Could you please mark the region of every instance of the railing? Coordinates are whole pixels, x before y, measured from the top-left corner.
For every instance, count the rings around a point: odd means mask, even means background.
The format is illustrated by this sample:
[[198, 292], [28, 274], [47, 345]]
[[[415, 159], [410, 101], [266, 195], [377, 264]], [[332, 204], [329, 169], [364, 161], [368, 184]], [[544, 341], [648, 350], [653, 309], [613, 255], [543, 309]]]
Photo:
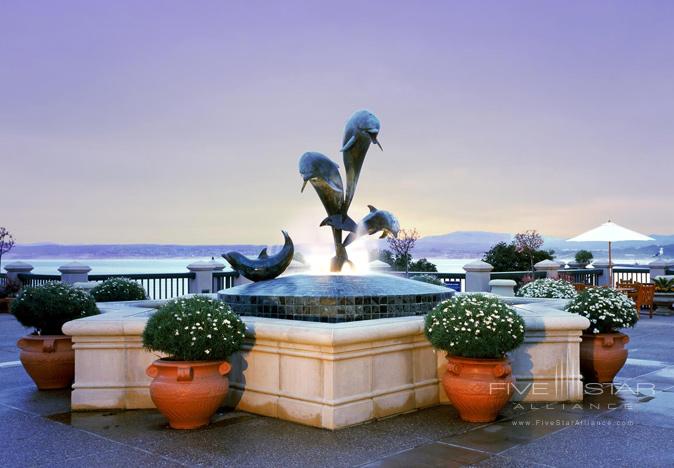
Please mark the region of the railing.
[[213, 273], [213, 287], [212, 291], [216, 292], [222, 289], [230, 288], [234, 286], [234, 280], [239, 276], [237, 272], [231, 271], [220, 271]]
[[188, 293], [189, 280], [195, 277], [194, 272], [185, 272], [183, 273], [147, 273], [125, 274], [89, 275], [89, 281], [102, 281], [111, 278], [118, 278], [122, 277], [131, 279], [137, 281], [146, 291], [150, 299], [156, 300], [159, 299], [167, 299], [184, 295]]
[[18, 277], [24, 286], [37, 286], [42, 285], [46, 283], [53, 282], [58, 282], [62, 280], [60, 275], [34, 274], [30, 273], [26, 274], [23, 274], [18, 274]]
[[621, 281], [629, 281], [641, 283], [650, 283], [650, 269], [646, 267], [615, 267], [612, 269], [613, 275], [612, 282], [612, 286], [614, 286]]
[[599, 286], [599, 278], [604, 271], [600, 269], [564, 269], [558, 271], [560, 278], [573, 283], [578, 283], [595, 286]]
[[[528, 276], [531, 277], [533, 272], [529, 271], [514, 271], [512, 272], [492, 272], [490, 276], [491, 279], [508, 279], [515, 280], [518, 284], [522, 282], [524, 278]], [[542, 271], [537, 271], [533, 273], [533, 279], [540, 279], [546, 277], [546, 272]]]

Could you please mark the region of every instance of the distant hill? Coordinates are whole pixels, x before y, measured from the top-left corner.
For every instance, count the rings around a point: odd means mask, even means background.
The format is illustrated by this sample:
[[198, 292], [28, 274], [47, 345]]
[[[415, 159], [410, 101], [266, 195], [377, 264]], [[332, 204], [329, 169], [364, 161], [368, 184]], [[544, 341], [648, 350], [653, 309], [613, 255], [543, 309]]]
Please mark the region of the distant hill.
[[507, 233], [496, 233], [481, 231], [458, 231], [447, 234], [430, 236], [423, 237], [417, 241], [414, 253], [415, 257], [475, 256], [487, 250], [493, 245], [499, 242], [508, 242], [512, 239], [512, 235]]
[[[64, 245], [49, 243], [17, 245], [5, 258], [76, 258], [80, 259], [93, 258], [162, 258], [219, 257], [224, 252], [235, 250], [247, 255], [256, 255], [267, 245], [245, 244], [200, 245], [144, 244], [110, 244]], [[457, 231], [441, 235], [425, 236], [418, 240], [414, 252], [414, 257], [439, 258], [469, 258], [480, 256], [497, 242], [510, 242], [513, 234], [481, 231]], [[674, 257], [674, 235], [650, 235], [657, 240], [650, 242], [622, 242], [614, 244], [614, 253], [640, 257], [649, 257], [658, 253], [660, 247], [664, 248], [665, 257]], [[569, 242], [562, 238], [545, 237], [544, 249], [554, 249], [559, 256], [570, 256], [579, 249], [587, 249], [595, 252], [595, 257], [605, 256], [607, 244], [602, 242], [581, 243]], [[386, 248], [386, 241], [382, 239], [379, 243], [380, 248]], [[296, 245], [297, 251], [302, 252], [302, 245]]]

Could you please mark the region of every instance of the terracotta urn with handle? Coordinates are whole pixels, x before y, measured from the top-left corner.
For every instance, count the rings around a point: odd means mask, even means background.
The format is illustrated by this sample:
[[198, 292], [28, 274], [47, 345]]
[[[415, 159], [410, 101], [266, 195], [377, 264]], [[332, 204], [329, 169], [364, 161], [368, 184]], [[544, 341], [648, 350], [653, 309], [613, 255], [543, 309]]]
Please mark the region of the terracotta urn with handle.
[[147, 369], [146, 374], [153, 378], [150, 388], [150, 395], [152, 400], [162, 414], [168, 419], [170, 427], [177, 429], [193, 429], [208, 425], [212, 416], [221, 405], [228, 391], [229, 383], [227, 375], [231, 369], [231, 365], [225, 361], [175, 361], [160, 359], [152, 363]]
[[489, 359], [460, 357], [447, 355], [447, 369], [442, 379], [443, 387], [453, 406], [457, 409], [462, 420], [470, 422], [490, 422], [496, 419], [500, 410], [504, 407], [511, 397], [514, 380], [511, 367], [507, 359]]
[[627, 359], [628, 351], [625, 346], [629, 341], [629, 337], [622, 333], [617, 332], [611, 333], [583, 334], [580, 346], [580, 369], [585, 383], [611, 383], [616, 375], [624, 365]]
[[74, 378], [74, 368], [75, 358], [70, 335], [40, 335], [34, 334], [24, 336], [18, 340], [17, 345], [20, 349], [20, 359], [26, 371], [36, 384], [39, 390], [61, 389], [70, 387]]

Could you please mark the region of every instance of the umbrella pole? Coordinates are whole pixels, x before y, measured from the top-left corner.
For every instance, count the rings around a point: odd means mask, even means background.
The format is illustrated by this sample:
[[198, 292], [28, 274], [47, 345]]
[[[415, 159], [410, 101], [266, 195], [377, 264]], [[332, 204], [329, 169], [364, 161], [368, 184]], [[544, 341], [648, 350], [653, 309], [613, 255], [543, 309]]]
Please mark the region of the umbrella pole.
[[608, 243], [608, 259], [609, 265], [608, 269], [609, 277], [609, 287], [612, 288], [614, 287], [613, 276], [612, 254], [612, 243], [610, 240]]

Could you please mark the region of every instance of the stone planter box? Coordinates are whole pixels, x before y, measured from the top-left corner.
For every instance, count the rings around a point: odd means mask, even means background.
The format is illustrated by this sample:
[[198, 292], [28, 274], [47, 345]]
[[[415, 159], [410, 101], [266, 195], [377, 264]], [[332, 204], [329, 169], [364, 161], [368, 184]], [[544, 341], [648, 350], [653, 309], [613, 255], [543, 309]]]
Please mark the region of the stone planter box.
[[674, 315], [674, 311], [672, 307], [674, 303], [674, 293], [668, 293], [656, 292], [654, 298], [654, 304], [656, 308], [654, 312], [656, 315], [669, 316]]
[[[446, 371], [444, 353], [434, 351], [423, 334], [424, 316], [381, 319], [342, 323], [321, 323], [275, 319], [263, 317], [242, 317], [246, 325], [246, 342], [243, 350], [231, 358], [230, 389], [225, 405], [245, 411], [327, 429], [337, 429], [426, 407], [449, 403], [439, 378]], [[73, 410], [129, 409], [154, 407], [149, 395], [149, 380], [144, 369], [158, 357], [142, 349], [141, 337], [146, 321], [160, 303], [156, 301], [99, 304], [103, 314], [65, 323], [63, 331], [72, 337], [75, 354], [75, 377], [71, 404]], [[560, 310], [567, 301], [505, 298], [513, 303], [526, 322], [525, 343], [511, 354], [513, 374], [518, 381], [512, 400], [532, 401], [582, 401], [582, 383], [579, 368], [579, 346], [582, 331], [589, 326], [588, 319]]]

